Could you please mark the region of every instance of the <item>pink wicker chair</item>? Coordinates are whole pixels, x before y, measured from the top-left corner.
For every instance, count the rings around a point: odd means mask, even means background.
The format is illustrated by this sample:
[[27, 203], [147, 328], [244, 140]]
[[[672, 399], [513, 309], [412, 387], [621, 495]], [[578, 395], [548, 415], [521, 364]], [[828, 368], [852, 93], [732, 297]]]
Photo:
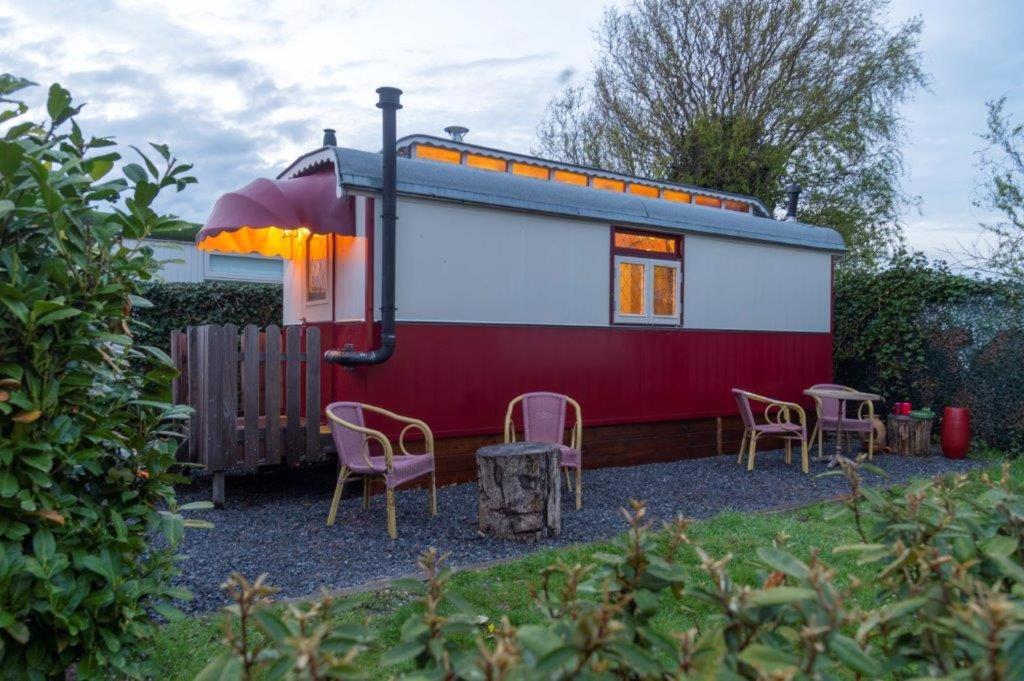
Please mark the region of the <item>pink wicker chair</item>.
[[[813, 446], [816, 437], [818, 442], [818, 459], [823, 458], [823, 440], [825, 431], [830, 431], [836, 433], [836, 438], [841, 437], [838, 430], [839, 420], [840, 399], [813, 396], [816, 403], [817, 421], [811, 435], [810, 445]], [[874, 406], [872, 402], [868, 401], [860, 404], [858, 408], [858, 413], [856, 417], [850, 417], [844, 414], [842, 425], [842, 433], [852, 433], [867, 434], [868, 440], [868, 458], [873, 460], [874, 438]], [[815, 384], [811, 389], [854, 391], [854, 389], [840, 384]]]
[[[764, 436], [781, 438], [786, 441], [785, 460], [787, 464], [792, 464], [792, 441], [798, 441], [801, 445], [802, 471], [809, 474], [808, 443], [805, 412], [800, 406], [794, 403], [777, 400], [734, 388], [732, 392], [737, 402], [744, 427], [744, 433], [741, 440], [738, 463], [742, 463], [744, 451], [748, 454], [747, 471], [753, 471], [757, 440]], [[764, 410], [765, 423], [757, 423], [751, 404], [757, 402], [765, 405]], [[796, 424], [792, 419], [794, 412], [800, 421]]]
[[[573, 399], [565, 395], [548, 392], [535, 392], [521, 395], [515, 398], [509, 403], [506, 413], [504, 428], [506, 443], [516, 442], [516, 434], [513, 415], [516, 404], [521, 402], [524, 428], [524, 441], [551, 443], [559, 448], [559, 463], [564, 472], [567, 488], [572, 491], [573, 485], [570, 479], [569, 469], [575, 469], [575, 486], [576, 508], [580, 509], [582, 505], [581, 476], [582, 462], [582, 418], [580, 405]], [[575, 420], [571, 431], [569, 445], [564, 444], [565, 434], [566, 413], [570, 404], [574, 411]]]
[[[355, 402], [336, 402], [326, 406], [326, 413], [339, 460], [339, 475], [327, 522], [328, 526], [333, 526], [345, 483], [349, 477], [360, 476], [363, 480], [364, 507], [369, 507], [370, 485], [374, 478], [383, 479], [386, 489], [387, 525], [389, 536], [393, 539], [397, 537], [394, 489], [399, 485], [430, 474], [429, 511], [432, 516], [437, 515], [433, 433], [424, 422], [399, 415], [379, 407]], [[401, 454], [396, 456], [390, 442], [384, 434], [365, 426], [364, 411], [369, 411], [406, 424], [397, 439]], [[425, 442], [425, 451], [421, 453], [408, 452], [403, 438], [411, 428], [422, 432]], [[383, 456], [369, 456], [369, 440], [376, 440], [383, 449]]]

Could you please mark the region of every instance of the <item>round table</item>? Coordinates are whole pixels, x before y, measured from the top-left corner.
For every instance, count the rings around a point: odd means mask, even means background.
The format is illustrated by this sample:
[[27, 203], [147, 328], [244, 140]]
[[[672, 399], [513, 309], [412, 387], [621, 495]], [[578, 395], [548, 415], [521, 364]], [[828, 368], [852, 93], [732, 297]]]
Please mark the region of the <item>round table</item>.
[[[838, 400], [839, 404], [836, 432], [836, 443], [834, 452], [829, 459], [828, 468], [836, 465], [842, 455], [841, 438], [843, 431], [844, 420], [846, 416], [847, 402], [852, 401], [861, 403], [868, 402], [881, 401], [881, 396], [876, 394], [852, 390], [817, 388], [812, 388], [804, 391], [805, 395], [819, 398]], [[819, 438], [824, 436], [819, 426]]]

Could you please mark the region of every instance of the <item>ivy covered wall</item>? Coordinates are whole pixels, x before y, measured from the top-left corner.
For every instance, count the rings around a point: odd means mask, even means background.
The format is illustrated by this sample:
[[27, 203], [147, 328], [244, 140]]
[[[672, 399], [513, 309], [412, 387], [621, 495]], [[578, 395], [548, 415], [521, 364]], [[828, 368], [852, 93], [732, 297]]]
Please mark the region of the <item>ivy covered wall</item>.
[[282, 287], [277, 284], [219, 282], [197, 283], [154, 283], [146, 286], [143, 296], [153, 304], [153, 308], [137, 309], [133, 317], [144, 324], [137, 341], [165, 349], [169, 347], [170, 331], [188, 326], [212, 323], [223, 324], [234, 323], [240, 328], [247, 324], [255, 324], [261, 327], [282, 323]]
[[1009, 283], [980, 280], [952, 273], [943, 263], [931, 264], [920, 254], [897, 253], [888, 268], [880, 272], [837, 272], [835, 295], [835, 357], [837, 382], [878, 391], [889, 404], [906, 399], [918, 406], [929, 406], [940, 414], [945, 405], [971, 407], [973, 436], [995, 447], [1024, 452], [1024, 290]]

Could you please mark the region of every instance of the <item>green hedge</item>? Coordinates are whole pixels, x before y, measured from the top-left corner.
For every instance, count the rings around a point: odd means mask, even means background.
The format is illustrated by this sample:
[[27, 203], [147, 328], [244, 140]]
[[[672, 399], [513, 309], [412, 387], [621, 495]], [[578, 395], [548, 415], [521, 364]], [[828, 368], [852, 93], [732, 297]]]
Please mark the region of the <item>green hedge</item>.
[[880, 272], [837, 272], [835, 296], [835, 369], [838, 382], [879, 391], [889, 404], [908, 399], [917, 406], [929, 406], [939, 413], [946, 406], [966, 406], [972, 409], [972, 433], [989, 444], [1009, 450], [1024, 451], [1024, 290], [1010, 283], [975, 279], [952, 273], [944, 263], [931, 264], [921, 254], [897, 253], [888, 267]]
[[204, 282], [200, 283], [154, 283], [147, 286], [143, 294], [153, 305], [152, 309], [136, 309], [135, 318], [145, 325], [138, 342], [168, 349], [170, 331], [188, 326], [212, 323], [223, 324], [232, 323], [241, 327], [247, 324], [265, 325], [282, 323], [282, 285], [226, 282]]

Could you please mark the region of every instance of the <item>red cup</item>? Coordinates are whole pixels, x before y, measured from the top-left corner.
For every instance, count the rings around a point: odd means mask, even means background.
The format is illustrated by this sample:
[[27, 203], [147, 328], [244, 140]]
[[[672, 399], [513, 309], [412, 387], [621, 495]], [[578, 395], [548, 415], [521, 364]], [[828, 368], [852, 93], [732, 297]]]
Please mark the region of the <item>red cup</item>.
[[901, 415], [905, 416], [909, 416], [912, 409], [912, 405], [911, 402], [902, 402], [901, 405]]
[[968, 408], [960, 407], [946, 407], [944, 411], [941, 429], [941, 440], [942, 450], [947, 459], [963, 459], [968, 451], [970, 443], [970, 414]]

